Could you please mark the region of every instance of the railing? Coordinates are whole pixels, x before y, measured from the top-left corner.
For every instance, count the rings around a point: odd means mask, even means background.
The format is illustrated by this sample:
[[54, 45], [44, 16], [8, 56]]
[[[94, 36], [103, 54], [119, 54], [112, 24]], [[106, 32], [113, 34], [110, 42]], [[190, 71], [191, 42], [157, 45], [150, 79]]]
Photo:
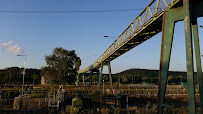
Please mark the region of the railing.
[[95, 61], [93, 65], [90, 66], [85, 68], [78, 71], [79, 75], [80, 73], [84, 73], [92, 69], [97, 67], [98, 66], [109, 57], [116, 51], [125, 44], [136, 35], [145, 28], [153, 21], [158, 18], [156, 17], [159, 16], [165, 11], [165, 10], [170, 9], [173, 5], [179, 1], [180, 0], [152, 0], [147, 6], [137, 17], [120, 35], [99, 58]]

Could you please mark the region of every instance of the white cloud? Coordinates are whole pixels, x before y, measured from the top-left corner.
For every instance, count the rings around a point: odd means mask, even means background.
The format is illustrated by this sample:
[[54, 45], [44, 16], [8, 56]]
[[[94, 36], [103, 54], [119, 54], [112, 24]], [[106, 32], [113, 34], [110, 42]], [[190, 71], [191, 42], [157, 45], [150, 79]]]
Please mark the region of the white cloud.
[[9, 52], [12, 52], [16, 54], [20, 54], [24, 53], [24, 50], [20, 47], [17, 45], [19, 44], [13, 45], [12, 46], [13, 42], [14, 41], [9, 41], [8, 43], [4, 43], [0, 44], [1, 47], [4, 47], [2, 48]]
[[10, 41], [7, 43], [0, 44], [1, 47], [5, 47], [12, 44], [13, 42], [14, 41]]

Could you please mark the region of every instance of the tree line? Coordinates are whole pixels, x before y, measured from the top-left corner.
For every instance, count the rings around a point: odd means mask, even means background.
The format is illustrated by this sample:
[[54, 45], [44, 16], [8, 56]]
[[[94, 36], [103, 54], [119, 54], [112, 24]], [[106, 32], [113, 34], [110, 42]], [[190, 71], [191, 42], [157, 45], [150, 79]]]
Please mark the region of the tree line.
[[[52, 84], [74, 84], [76, 75], [77, 75], [77, 69], [79, 69], [80, 63], [80, 58], [76, 56], [75, 50], [67, 50], [63, 48], [59, 47], [56, 48], [55, 47], [51, 55], [47, 55], [45, 56], [45, 60], [47, 64], [47, 66], [45, 66], [40, 69], [26, 69], [25, 72], [25, 84], [30, 84], [34, 83], [39, 84], [42, 76], [47, 80], [49, 80], [49, 83]], [[0, 70], [0, 84], [22, 84], [23, 73], [23, 68], [15, 67], [9, 67], [11, 68], [7, 68]]]
[[[39, 84], [42, 76], [44, 76], [44, 78], [50, 82], [47, 83], [52, 84], [75, 84], [77, 72], [81, 64], [80, 58], [76, 54], [75, 50], [67, 50], [63, 48], [59, 47], [55, 47], [51, 55], [47, 55], [45, 56], [45, 60], [47, 64], [47, 66], [45, 66], [40, 69], [26, 69], [25, 76], [25, 84]], [[121, 73], [112, 74], [112, 78], [113, 82], [118, 82], [120, 81], [122, 83], [127, 84], [134, 83], [132, 84], [146, 82], [151, 83], [158, 84], [159, 72], [159, 70], [137, 69], [131, 69], [120, 72]], [[11, 68], [7, 68], [0, 70], [0, 84], [22, 84], [23, 70], [23, 68], [15, 67], [9, 67]], [[168, 83], [171, 84], [177, 84], [180, 82], [186, 82], [186, 72], [173, 71], [169, 71], [168, 74]], [[103, 74], [102, 78], [105, 82], [109, 82], [109, 78], [108, 74]], [[96, 83], [98, 82], [98, 78], [97, 74], [93, 74], [92, 81]], [[90, 81], [90, 74], [86, 73], [85, 78], [86, 82]], [[197, 83], [196, 72], [195, 74], [195, 83]], [[82, 77], [80, 77], [80, 81], [82, 81]]]
[[[13, 67], [9, 67], [11, 68], [7, 68], [0, 70], [0, 84], [22, 84], [23, 74], [23, 69], [25, 68]], [[25, 76], [25, 83], [28, 84], [39, 84], [41, 79], [40, 72], [42, 71], [39, 69], [34, 69], [30, 68], [32, 69], [26, 69]]]
[[[159, 70], [140, 69], [139, 69], [130, 69], [114, 74], [112, 74], [112, 81], [115, 83], [120, 81], [120, 83], [125, 84], [134, 84], [146, 82], [156, 84], [158, 84], [159, 76]], [[167, 83], [170, 84], [174, 85], [179, 84], [182, 82], [187, 82], [187, 76], [186, 72], [176, 71], [169, 71], [168, 74], [168, 78]], [[98, 75], [93, 73], [92, 80], [94, 83], [98, 83]], [[109, 81], [109, 75], [107, 74], [103, 74], [102, 79], [103, 80], [106, 82]], [[88, 72], [85, 76], [85, 81], [89, 81], [90, 79], [90, 72], [88, 75]], [[194, 75], [195, 84], [197, 84], [197, 77], [195, 72]], [[82, 77], [80, 77], [80, 81], [82, 81]]]

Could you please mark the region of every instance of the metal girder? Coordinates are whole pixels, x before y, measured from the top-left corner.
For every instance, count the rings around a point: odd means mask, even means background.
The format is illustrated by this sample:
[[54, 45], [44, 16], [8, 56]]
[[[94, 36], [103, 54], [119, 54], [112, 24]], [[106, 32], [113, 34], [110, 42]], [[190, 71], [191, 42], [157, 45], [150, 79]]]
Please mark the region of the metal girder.
[[192, 14], [191, 9], [192, 11], [191, 6], [191, 1], [189, 0], [183, 0], [183, 3], [184, 11], [186, 11], [181, 13], [185, 13], [184, 21], [185, 25], [185, 33], [186, 53], [187, 69], [187, 81], [188, 97], [188, 104], [189, 112], [190, 114], [194, 114], [196, 113], [195, 108], [195, 98], [194, 81], [194, 74], [193, 57], [193, 53], [192, 38], [191, 21]]
[[127, 51], [129, 49], [119, 49], [123, 51]]
[[[142, 35], [146, 29], [150, 36], [149, 38], [150, 38], [154, 35], [160, 32], [160, 26], [152, 27], [155, 25], [161, 25], [162, 21], [162, 16], [165, 10], [166, 11], [168, 10], [176, 4], [181, 0], [166, 0], [170, 2], [170, 4], [165, 5], [165, 9], [160, 9], [159, 6], [161, 1], [162, 4], [163, 0], [152, 0], [147, 6], [137, 17], [120, 35], [110, 46], [95, 62], [94, 64], [80, 70], [78, 70], [78, 74], [82, 73], [92, 70], [90, 69], [98, 68], [102, 62], [103, 62], [107, 59], [112, 56], [115, 56], [113, 55], [121, 50], [119, 49], [123, 49], [126, 45], [130, 45], [127, 43], [132, 41], [130, 40], [134, 40], [137, 38], [142, 37], [142, 41], [139, 41], [139, 45], [140, 44], [145, 41], [147, 41], [142, 36]], [[156, 11], [154, 12], [151, 11], [151, 7], [154, 5], [156, 5]], [[144, 20], [141, 19], [141, 16], [145, 16]], [[124, 51], [120, 56], [121, 55], [127, 51]], [[150, 16], [146, 14], [149, 13], [150, 15]], [[150, 25], [154, 25], [152, 26], [150, 28]], [[144, 36], [146, 36], [145, 34]], [[151, 33], [152, 32], [154, 33]], [[151, 34], [153, 35], [150, 35]]]
[[192, 22], [193, 30], [194, 43], [195, 49], [195, 54], [196, 58], [197, 72], [198, 82], [199, 88], [200, 98], [201, 112], [203, 112], [203, 79], [202, 72], [201, 61], [200, 48], [199, 44], [198, 31], [197, 24], [197, 20], [195, 17], [195, 20], [194, 18]]
[[[192, 37], [191, 24], [193, 24], [193, 30], [195, 50], [196, 59], [197, 67], [197, 72], [199, 84], [200, 94], [201, 109], [203, 110], [203, 99], [202, 82], [203, 82], [201, 74], [201, 63], [199, 55], [200, 55], [199, 51], [199, 47], [196, 18], [202, 16], [203, 16], [203, 1], [199, 0], [193, 0], [195, 1], [190, 0], [152, 0], [150, 3], [138, 16], [120, 35], [110, 46], [96, 61], [95, 63], [85, 68], [78, 71], [79, 74], [95, 69], [99, 68], [101, 65], [101, 72], [100, 77], [101, 78], [103, 65], [108, 63], [112, 60], [128, 51], [134, 47], [142, 43], [158, 33], [163, 29], [162, 39], [162, 44], [160, 62], [160, 70], [159, 91], [158, 106], [160, 106], [164, 103], [165, 93], [166, 86], [167, 74], [169, 67], [171, 51], [172, 44], [173, 38], [174, 24], [175, 22], [184, 20], [185, 24], [185, 30], [186, 50], [187, 70], [188, 92], [188, 99], [189, 113], [191, 114], [195, 113], [194, 85], [194, 70], [193, 66]], [[161, 1], [165, 4], [165, 8], [159, 10], [159, 6]], [[154, 3], [156, 7], [155, 12], [151, 12], [150, 8]], [[148, 18], [147, 17], [149, 13], [152, 17]], [[142, 20], [141, 16], [144, 16], [144, 20]], [[163, 28], [161, 26], [163, 20]], [[100, 79], [99, 86], [101, 83], [101, 79]], [[159, 111], [162, 112], [162, 110]]]
[[[169, 64], [171, 52], [173, 38], [174, 26], [175, 22], [171, 19], [172, 17], [173, 16], [168, 13], [169, 12], [165, 12], [163, 18], [164, 16], [163, 20], [162, 41], [161, 48], [160, 65], [159, 81], [158, 96], [158, 109], [161, 108], [162, 104], [164, 104], [165, 98], [166, 85], [168, 74]], [[160, 114], [163, 112], [163, 109], [160, 109]]]
[[[158, 107], [159, 108], [164, 103], [167, 75], [169, 67], [171, 50], [172, 46], [173, 35], [174, 25], [175, 22], [184, 20], [185, 26], [186, 55], [187, 71], [187, 78], [188, 98], [188, 104], [189, 112], [190, 114], [194, 114], [196, 113], [195, 100], [194, 79], [194, 74], [193, 57], [192, 34], [193, 33], [194, 42], [195, 48], [196, 61], [197, 69], [197, 73], [199, 84], [200, 99], [201, 109], [203, 113], [203, 90], [202, 86], [203, 80], [201, 68], [200, 52], [199, 47], [198, 33], [197, 26], [197, 19], [196, 15], [202, 16], [202, 12], [198, 12], [201, 14], [195, 13], [197, 14], [193, 15], [193, 8], [199, 7], [200, 8], [199, 6], [195, 6], [194, 4], [198, 4], [197, 2], [201, 2], [199, 4], [202, 4], [203, 7], [202, 1], [197, 1], [183, 0], [183, 2], [182, 6], [176, 7], [171, 9], [167, 12], [165, 12], [164, 17], [163, 23], [162, 38], [161, 56], [160, 61], [160, 71], [159, 86]], [[162, 111], [161, 109], [159, 113], [162, 113], [163, 109]], [[193, 28], [193, 32], [192, 32], [192, 28]]]
[[192, 14], [193, 18], [202, 17], [203, 15], [203, 10], [202, 5], [203, 7], [203, 1], [201, 0], [194, 0], [192, 3]]

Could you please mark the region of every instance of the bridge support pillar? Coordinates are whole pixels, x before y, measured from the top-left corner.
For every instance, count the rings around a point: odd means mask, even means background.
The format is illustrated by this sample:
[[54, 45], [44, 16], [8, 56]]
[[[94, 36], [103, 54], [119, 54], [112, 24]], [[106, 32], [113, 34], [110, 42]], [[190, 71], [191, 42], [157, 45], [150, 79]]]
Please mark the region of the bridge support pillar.
[[[198, 1], [184, 0], [183, 1], [183, 7], [173, 8], [168, 11], [164, 13], [163, 21], [162, 34], [161, 54], [160, 61], [160, 68], [159, 85], [158, 106], [158, 108], [161, 108], [161, 107], [164, 103], [165, 98], [166, 84], [169, 66], [170, 60], [171, 52], [173, 37], [174, 28], [175, 22], [184, 20], [185, 26], [185, 37], [186, 53], [187, 73], [187, 79], [188, 99], [188, 106], [189, 112], [190, 114], [194, 114], [196, 113], [195, 106], [195, 94], [194, 79], [194, 75], [193, 54], [193, 47], [194, 49], [195, 47], [195, 52], [197, 69], [197, 73], [199, 86], [200, 99], [201, 109], [203, 113], [203, 84], [203, 81], [200, 55], [199, 42], [197, 26], [197, 18], [198, 16], [202, 16], [203, 14], [201, 11], [197, 11], [201, 8], [199, 4], [203, 4], [203, 2]], [[193, 46], [192, 37], [192, 33], [193, 35], [194, 41], [194, 48]], [[161, 109], [159, 113], [163, 113], [163, 110]], [[192, 10], [193, 8], [193, 14], [192, 12], [191, 8]], [[193, 33], [192, 32], [193, 29]]]
[[79, 84], [79, 74], [77, 74], [76, 77], [76, 82], [75, 83], [77, 87]]
[[[161, 108], [162, 105], [163, 103], [164, 105], [165, 96], [166, 86], [168, 74], [169, 65], [171, 53], [172, 43], [173, 39], [174, 27], [175, 22], [171, 19], [172, 17], [173, 16], [168, 13], [169, 12], [165, 12], [164, 15], [163, 19], [162, 32], [162, 41], [161, 48], [160, 65], [159, 82], [158, 100], [158, 109]], [[160, 114], [164, 111], [162, 109], [160, 110]]]
[[98, 83], [97, 87], [97, 91], [100, 92], [101, 86], [101, 79], [103, 71], [103, 63], [101, 63], [100, 74]]
[[109, 61], [108, 63], [108, 67], [109, 75], [110, 85], [111, 83], [111, 89], [113, 93], [113, 86], [111, 73], [111, 66]]
[[98, 68], [97, 73], [97, 79], [98, 77], [97, 81], [98, 79], [97, 88], [99, 87], [99, 84], [100, 72]]
[[200, 52], [199, 41], [198, 32], [197, 23], [197, 19], [195, 19], [197, 18], [193, 19], [192, 23], [193, 31], [194, 42], [195, 50], [196, 61], [197, 71], [198, 83], [199, 87], [200, 101], [201, 108], [201, 112], [203, 112], [203, 82], [202, 69], [201, 64], [201, 60], [200, 56], [201, 58]]
[[191, 21], [192, 23], [191, 15], [192, 17], [191, 10], [191, 0], [183, 0], [183, 6], [185, 13], [184, 11], [185, 15], [184, 19], [185, 29], [185, 36], [186, 50], [186, 54], [187, 70], [187, 81], [188, 97], [188, 104], [189, 112], [190, 114], [194, 114], [196, 113], [195, 106], [195, 95], [194, 78], [194, 74], [193, 57], [193, 53], [192, 38], [192, 34]]
[[94, 70], [90, 71], [90, 76], [89, 85], [92, 85], [92, 81], [93, 71]]
[[85, 77], [83, 73], [82, 76], [83, 84], [85, 87]]

